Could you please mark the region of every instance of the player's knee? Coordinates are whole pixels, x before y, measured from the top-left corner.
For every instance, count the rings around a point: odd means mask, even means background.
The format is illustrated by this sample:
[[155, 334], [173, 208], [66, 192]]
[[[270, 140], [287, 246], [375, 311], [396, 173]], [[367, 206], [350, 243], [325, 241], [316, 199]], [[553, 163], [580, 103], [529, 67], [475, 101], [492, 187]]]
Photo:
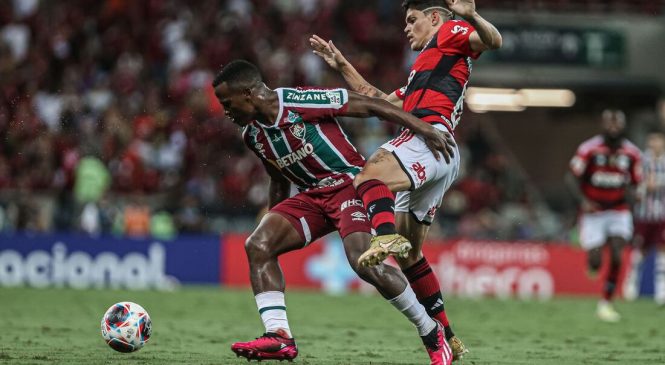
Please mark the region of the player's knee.
[[588, 260], [588, 265], [590, 269], [596, 271], [600, 269], [601, 263], [601, 259], [599, 255], [589, 255]]
[[364, 171], [362, 171], [354, 177], [353, 184], [354, 188], [356, 188], [365, 182], [372, 179], [372, 178], [367, 175]]
[[249, 260], [259, 260], [264, 259], [270, 257], [271, 253], [270, 246], [268, 239], [262, 235], [256, 234], [252, 234], [245, 242], [245, 250]]

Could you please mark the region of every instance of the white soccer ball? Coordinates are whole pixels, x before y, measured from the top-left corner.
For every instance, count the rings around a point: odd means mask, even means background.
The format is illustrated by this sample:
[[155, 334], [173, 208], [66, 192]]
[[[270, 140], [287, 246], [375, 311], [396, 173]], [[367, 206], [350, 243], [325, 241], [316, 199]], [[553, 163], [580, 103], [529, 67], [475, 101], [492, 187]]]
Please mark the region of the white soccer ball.
[[146, 310], [138, 304], [131, 302], [120, 302], [111, 306], [105, 313], [101, 321], [101, 332], [104, 339], [111, 348], [120, 352], [133, 352], [142, 348], [149, 339], [152, 331], [151, 320]]

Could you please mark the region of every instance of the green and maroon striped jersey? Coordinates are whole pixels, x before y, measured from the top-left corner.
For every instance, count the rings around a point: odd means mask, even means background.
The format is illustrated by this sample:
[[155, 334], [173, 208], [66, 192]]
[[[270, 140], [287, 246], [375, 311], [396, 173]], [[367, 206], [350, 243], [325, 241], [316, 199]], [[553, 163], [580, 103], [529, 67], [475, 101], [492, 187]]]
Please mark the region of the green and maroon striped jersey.
[[365, 160], [351, 143], [335, 118], [348, 108], [348, 92], [344, 89], [278, 88], [279, 108], [277, 119], [269, 126], [254, 120], [243, 129], [243, 139], [246, 145], [263, 160], [273, 165], [301, 190], [330, 186], [335, 186], [351, 181], [364, 165]]

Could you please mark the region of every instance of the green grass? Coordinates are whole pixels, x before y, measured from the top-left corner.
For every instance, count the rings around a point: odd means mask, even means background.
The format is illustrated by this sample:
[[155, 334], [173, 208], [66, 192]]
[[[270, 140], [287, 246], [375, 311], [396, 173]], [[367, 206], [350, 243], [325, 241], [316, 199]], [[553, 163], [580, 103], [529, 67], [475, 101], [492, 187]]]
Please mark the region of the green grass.
[[[172, 292], [146, 292], [10, 289], [0, 288], [0, 364], [245, 364], [246, 360], [238, 359], [228, 348], [233, 341], [253, 339], [263, 331], [251, 292], [196, 287]], [[595, 300], [567, 298], [544, 303], [494, 300], [449, 300], [446, 305], [457, 333], [472, 351], [464, 360], [465, 364], [665, 364], [663, 311], [647, 300], [630, 303], [618, 302], [618, 310], [625, 316], [621, 323], [613, 325], [599, 322], [594, 318]], [[287, 292], [288, 317], [300, 348], [300, 357], [293, 363], [319, 365], [346, 364], [428, 364], [427, 358], [414, 328], [380, 297], [356, 295], [332, 297], [314, 293]], [[115, 353], [103, 342], [99, 329], [100, 318], [108, 306], [123, 299], [136, 302], [148, 309], [153, 321], [153, 337], [143, 350], [130, 354]]]

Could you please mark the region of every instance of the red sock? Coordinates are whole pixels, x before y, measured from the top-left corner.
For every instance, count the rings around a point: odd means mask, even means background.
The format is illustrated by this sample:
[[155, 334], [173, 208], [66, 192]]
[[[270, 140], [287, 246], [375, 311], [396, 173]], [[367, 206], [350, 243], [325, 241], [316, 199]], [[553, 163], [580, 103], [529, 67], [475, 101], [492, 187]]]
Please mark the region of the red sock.
[[439, 282], [426, 259], [423, 257], [420, 261], [403, 271], [416, 295], [419, 301], [425, 308], [429, 316], [435, 318], [443, 325], [446, 330], [446, 338], [448, 339], [454, 335], [450, 327], [449, 321], [446, 314], [443, 298], [440, 289]]
[[377, 235], [396, 234], [395, 223], [394, 204], [394, 195], [384, 183], [377, 179], [373, 179], [361, 183], [356, 189], [358, 195], [361, 199], [366, 209], [372, 226], [375, 230]]

